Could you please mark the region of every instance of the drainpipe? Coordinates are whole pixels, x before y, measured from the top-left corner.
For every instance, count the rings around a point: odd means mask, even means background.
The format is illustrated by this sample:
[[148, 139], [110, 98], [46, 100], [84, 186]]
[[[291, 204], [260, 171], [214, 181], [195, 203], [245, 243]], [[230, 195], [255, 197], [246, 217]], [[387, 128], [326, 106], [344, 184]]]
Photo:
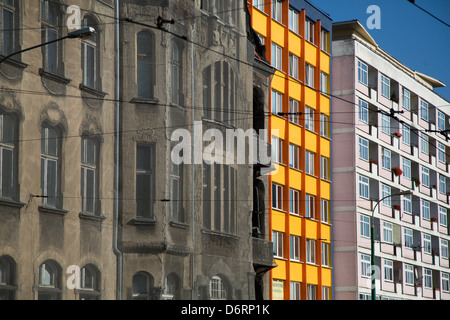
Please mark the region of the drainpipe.
[[[194, 276], [195, 272], [194, 270], [195, 262], [194, 264], [195, 256], [195, 206], [195, 195], [194, 190], [195, 186], [195, 182], [194, 175], [195, 171], [194, 141], [195, 143], [194, 135], [195, 134], [191, 134], [191, 164], [192, 184], [191, 191], [192, 195], [191, 212], [192, 243], [191, 276], [191, 299], [195, 301], [195, 289], [194, 285], [195, 283]], [[192, 43], [191, 44], [191, 89], [192, 93], [191, 100], [192, 131], [194, 131], [194, 101], [195, 97], [194, 93], [194, 40], [195, 22], [194, 18], [191, 39]]]
[[116, 101], [115, 112], [115, 174], [115, 185], [114, 208], [114, 215], [113, 246], [113, 251], [117, 258], [116, 294], [117, 300], [122, 300], [122, 254], [118, 247], [118, 227], [119, 205], [119, 151], [120, 143], [119, 139], [120, 115], [120, 104], [119, 100], [120, 94], [120, 62], [119, 55], [120, 57], [119, 24], [119, 0], [115, 0], [115, 5], [116, 26], [115, 35], [115, 46], [116, 52], [115, 57], [116, 61], [116, 73], [115, 77], [116, 81], [115, 88]]

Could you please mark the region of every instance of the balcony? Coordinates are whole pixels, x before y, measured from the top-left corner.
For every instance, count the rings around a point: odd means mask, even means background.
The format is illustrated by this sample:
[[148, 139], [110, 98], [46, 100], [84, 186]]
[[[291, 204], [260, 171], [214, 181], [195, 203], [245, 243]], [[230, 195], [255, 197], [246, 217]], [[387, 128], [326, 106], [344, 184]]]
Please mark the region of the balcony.
[[259, 272], [261, 270], [265, 270], [264, 272], [274, 267], [273, 258], [273, 242], [263, 239], [253, 237], [252, 240], [253, 260], [253, 264], [255, 268], [255, 271]]

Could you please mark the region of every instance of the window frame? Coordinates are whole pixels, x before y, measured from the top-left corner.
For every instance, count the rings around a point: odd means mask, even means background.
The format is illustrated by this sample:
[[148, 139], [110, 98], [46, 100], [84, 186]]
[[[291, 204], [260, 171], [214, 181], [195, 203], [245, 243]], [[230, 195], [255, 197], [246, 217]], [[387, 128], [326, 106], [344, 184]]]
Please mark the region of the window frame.
[[273, 230], [272, 233], [273, 250], [273, 254], [274, 258], [284, 258], [284, 233], [279, 231]]
[[290, 52], [289, 53], [289, 76], [297, 80], [299, 79], [299, 57], [298, 57], [294, 54]]
[[272, 184], [272, 209], [283, 211], [283, 186], [279, 184], [273, 183]]
[[368, 216], [363, 214], [360, 214], [360, 236], [366, 238], [370, 239], [371, 227], [371, 217]]
[[390, 99], [390, 78], [381, 73], [380, 76], [381, 95], [386, 98], [389, 99]]
[[358, 58], [358, 63], [357, 61], [358, 67], [358, 82], [366, 86], [368, 86], [368, 65], [360, 60]]
[[[155, 156], [156, 148], [154, 144], [136, 144], [136, 166], [135, 170], [136, 182], [135, 188], [136, 200], [136, 217], [140, 218], [144, 218], [154, 220], [155, 218], [154, 204], [155, 184]], [[144, 201], [139, 198], [141, 190], [146, 190], [140, 187], [140, 183], [138, 177], [148, 178], [144, 180], [141, 183], [145, 183], [147, 179], [148, 179], [147, 184], [148, 192], [147, 197], [144, 203], [140, 204], [139, 201]], [[139, 151], [143, 152], [142, 156], [148, 155], [149, 157], [147, 165], [148, 167], [139, 168], [138, 164], [140, 156]]]
[[312, 239], [306, 239], [306, 262], [309, 264], [315, 264], [316, 262], [316, 240]]
[[306, 150], [305, 153], [305, 173], [309, 175], [315, 176], [315, 167], [314, 163], [315, 159], [315, 153], [308, 150]]
[[[82, 212], [92, 214], [98, 214], [98, 193], [99, 187], [98, 183], [99, 181], [98, 177], [99, 169], [99, 144], [96, 138], [85, 136], [81, 137], [81, 184]], [[88, 192], [88, 172], [92, 172], [92, 177], [93, 179], [91, 187], [91, 192]], [[89, 161], [90, 156], [86, 153], [89, 151], [89, 144], [91, 144], [91, 148], [90, 152], [92, 152], [93, 161]], [[91, 198], [92, 202], [91, 209], [88, 209], [87, 199]]]
[[359, 197], [360, 197], [364, 199], [369, 199], [370, 197], [370, 182], [369, 178], [362, 175], [359, 175], [358, 178], [359, 193]]
[[[283, 63], [283, 58], [282, 60], [283, 52], [283, 48], [274, 42], [272, 42], [271, 47], [271, 59], [272, 63], [271, 65], [275, 68], [281, 71], [282, 71]], [[275, 0], [273, 1], [278, 1], [276, 0]]]
[[314, 77], [315, 71], [315, 67], [310, 64], [307, 62], [305, 62], [305, 85], [306, 85], [311, 88], [314, 88], [315, 84]]
[[[61, 182], [61, 149], [62, 147], [61, 130], [58, 126], [52, 126], [48, 124], [43, 124], [41, 128], [41, 177], [42, 201], [42, 205], [46, 207], [61, 208], [62, 202], [60, 198]], [[54, 179], [54, 186], [53, 190], [54, 194], [49, 194], [49, 180], [52, 176], [50, 170], [49, 164], [54, 162], [54, 173], [53, 171]], [[49, 133], [51, 130], [54, 134], [52, 139], [55, 139], [55, 151], [53, 155], [49, 149]], [[49, 201], [52, 197], [54, 200]]]
[[300, 262], [300, 237], [296, 235], [290, 234], [290, 260], [293, 261]]

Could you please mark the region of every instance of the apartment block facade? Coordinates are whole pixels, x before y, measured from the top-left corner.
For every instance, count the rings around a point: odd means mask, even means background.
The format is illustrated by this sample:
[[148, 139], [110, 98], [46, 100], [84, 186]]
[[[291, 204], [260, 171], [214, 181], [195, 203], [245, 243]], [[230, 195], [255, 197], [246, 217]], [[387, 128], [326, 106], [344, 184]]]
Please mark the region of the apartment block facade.
[[[332, 130], [333, 138], [333, 223], [334, 243], [335, 299], [372, 299], [371, 264], [375, 265], [375, 289], [376, 299], [413, 299], [446, 300], [450, 298], [448, 245], [450, 238], [448, 223], [449, 202], [447, 189], [450, 176], [448, 155], [449, 145], [447, 131], [449, 123], [448, 102], [432, 90], [443, 85], [440, 81], [410, 69], [381, 49], [370, 35], [358, 21], [333, 23], [332, 59], [333, 69], [333, 103], [334, 109]], [[372, 260], [371, 231], [372, 222], [374, 227], [374, 261]]]
[[269, 230], [274, 252], [276, 267], [270, 272], [271, 299], [292, 300], [324, 300], [331, 299], [332, 276], [331, 251], [331, 147], [330, 121], [331, 107], [330, 94], [331, 49], [330, 45], [331, 33], [331, 20], [328, 15], [307, 1], [297, 0], [269, 2], [254, 0], [249, 5], [253, 28], [264, 45], [267, 58], [276, 70], [272, 80], [270, 94], [270, 106], [268, 119], [275, 171], [269, 177]]
[[[71, 6], [59, 1], [0, 1], [1, 19], [1, 57], [41, 44], [39, 48], [20, 53], [0, 63], [1, 184], [0, 193], [0, 299], [47, 300], [100, 299], [104, 300], [213, 299], [269, 299], [268, 270], [273, 268], [272, 244], [264, 231], [268, 229], [268, 178], [261, 173], [264, 163], [238, 164], [235, 158], [231, 164], [196, 162], [190, 155], [211, 145], [211, 141], [203, 138], [209, 134], [226, 136], [226, 130], [267, 129], [267, 120], [260, 116], [268, 109], [269, 87], [273, 69], [267, 62], [252, 30], [245, 1], [229, 1], [232, 10], [221, 1], [72, 1]], [[97, 31], [94, 37], [87, 39], [62, 39], [71, 31], [69, 24], [77, 21], [78, 13], [81, 27], [90, 26]], [[193, 138], [191, 148], [176, 153], [187, 161], [176, 164], [172, 156], [180, 141], [172, 136], [181, 133]], [[225, 150], [217, 147], [215, 154], [225, 155]], [[238, 154], [237, 145], [227, 159]], [[271, 151], [267, 139], [262, 148]]]

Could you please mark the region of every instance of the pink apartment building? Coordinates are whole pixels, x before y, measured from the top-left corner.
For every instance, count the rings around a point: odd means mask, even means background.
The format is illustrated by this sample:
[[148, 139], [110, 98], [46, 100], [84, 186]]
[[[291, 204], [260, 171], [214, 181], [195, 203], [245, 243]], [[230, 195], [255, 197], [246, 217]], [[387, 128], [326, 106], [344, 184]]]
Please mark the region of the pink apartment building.
[[[450, 140], [446, 140], [445, 131], [449, 129], [450, 109], [444, 107], [450, 104], [432, 90], [443, 85], [440, 81], [410, 69], [381, 49], [370, 35], [358, 21], [333, 23], [332, 61], [333, 117], [332, 124], [333, 144], [332, 148], [333, 186], [333, 239], [334, 295], [335, 299], [371, 299], [371, 223], [374, 222], [376, 279], [376, 299], [450, 299], [449, 236], [448, 220], [450, 181]], [[410, 195], [397, 195], [408, 190]]]

